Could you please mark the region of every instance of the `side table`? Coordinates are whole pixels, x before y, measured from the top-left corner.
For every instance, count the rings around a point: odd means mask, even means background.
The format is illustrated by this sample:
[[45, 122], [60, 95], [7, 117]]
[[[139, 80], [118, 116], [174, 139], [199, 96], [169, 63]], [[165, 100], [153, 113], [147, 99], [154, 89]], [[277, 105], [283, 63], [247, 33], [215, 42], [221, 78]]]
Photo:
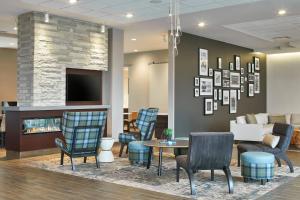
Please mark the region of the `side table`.
[[112, 162], [114, 161], [114, 157], [112, 152], [112, 148], [114, 143], [114, 139], [109, 137], [103, 137], [101, 140], [101, 146], [100, 144], [101, 150], [99, 157], [99, 161], [102, 162]]

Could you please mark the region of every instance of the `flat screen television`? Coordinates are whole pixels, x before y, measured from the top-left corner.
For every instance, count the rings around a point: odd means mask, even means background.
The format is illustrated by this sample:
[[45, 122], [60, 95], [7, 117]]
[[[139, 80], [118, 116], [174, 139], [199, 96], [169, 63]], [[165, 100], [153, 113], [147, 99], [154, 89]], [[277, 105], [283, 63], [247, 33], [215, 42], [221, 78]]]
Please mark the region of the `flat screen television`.
[[73, 102], [101, 102], [101, 86], [102, 88], [101, 79], [101, 72], [100, 74], [96, 73], [81, 73], [83, 74], [75, 73], [67, 73], [66, 78], [66, 100], [69, 104]]

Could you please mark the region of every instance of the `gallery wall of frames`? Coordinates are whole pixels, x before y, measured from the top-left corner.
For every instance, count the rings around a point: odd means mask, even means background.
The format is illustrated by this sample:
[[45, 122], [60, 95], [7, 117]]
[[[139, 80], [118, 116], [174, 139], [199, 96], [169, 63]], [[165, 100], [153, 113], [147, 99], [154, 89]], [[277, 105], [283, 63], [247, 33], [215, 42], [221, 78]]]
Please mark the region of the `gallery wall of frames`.
[[179, 53], [175, 58], [175, 132], [176, 136], [187, 136], [190, 132], [207, 131], [230, 131], [230, 121], [236, 117], [250, 113], [255, 113], [266, 112], [266, 58], [265, 54], [259, 53], [254, 53], [252, 49], [247, 48], [224, 42], [198, 36], [193, 34], [183, 33], [178, 49]]
[[241, 66], [241, 59], [242, 59], [240, 55], [232, 55], [233, 62], [225, 63], [222, 62], [222, 57], [216, 57], [216, 63], [217, 69], [209, 68], [208, 59], [209, 53], [207, 49], [199, 48], [199, 59], [198, 74], [194, 78], [194, 97], [204, 96], [204, 115], [211, 115], [218, 110], [218, 101], [220, 101], [222, 106], [229, 106], [229, 114], [236, 114], [237, 112], [238, 103], [241, 99], [241, 93], [247, 92], [247, 97], [253, 97], [260, 94], [260, 58], [253, 56], [253, 59], [251, 61], [247, 61], [247, 66]]

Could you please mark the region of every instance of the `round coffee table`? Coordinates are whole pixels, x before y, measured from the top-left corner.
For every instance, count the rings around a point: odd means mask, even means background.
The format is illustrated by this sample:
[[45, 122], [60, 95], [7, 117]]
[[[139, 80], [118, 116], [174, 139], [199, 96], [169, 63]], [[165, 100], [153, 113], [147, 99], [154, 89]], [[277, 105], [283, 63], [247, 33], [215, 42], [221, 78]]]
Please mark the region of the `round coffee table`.
[[144, 145], [150, 147], [150, 149], [148, 159], [147, 169], [151, 168], [150, 167], [152, 157], [153, 147], [159, 148], [159, 156], [158, 169], [158, 173], [157, 171], [158, 176], [161, 176], [162, 170], [162, 163], [163, 149], [166, 148], [178, 148], [180, 151], [180, 148], [188, 148], [189, 146], [189, 141], [187, 140], [172, 140], [176, 142], [172, 144], [168, 144], [166, 141], [162, 140], [152, 140], [150, 141], [144, 141]]
[[101, 145], [100, 143], [101, 151], [99, 157], [99, 161], [102, 162], [112, 162], [114, 161], [114, 157], [112, 152], [111, 150], [113, 146], [114, 142], [114, 139], [109, 137], [104, 137], [102, 138], [101, 139]]

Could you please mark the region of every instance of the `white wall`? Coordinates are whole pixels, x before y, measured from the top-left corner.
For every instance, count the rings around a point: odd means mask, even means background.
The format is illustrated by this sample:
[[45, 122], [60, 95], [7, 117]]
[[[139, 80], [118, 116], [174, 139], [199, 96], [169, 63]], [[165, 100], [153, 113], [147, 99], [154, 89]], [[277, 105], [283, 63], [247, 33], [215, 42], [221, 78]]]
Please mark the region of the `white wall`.
[[275, 54], [267, 55], [267, 111], [274, 114], [281, 113], [300, 113], [300, 52], [296, 53]]
[[124, 108], [128, 108], [128, 104], [129, 96], [128, 98], [129, 93], [128, 88], [129, 90], [129, 82], [128, 71], [128, 67], [124, 67], [123, 72], [123, 106]]

